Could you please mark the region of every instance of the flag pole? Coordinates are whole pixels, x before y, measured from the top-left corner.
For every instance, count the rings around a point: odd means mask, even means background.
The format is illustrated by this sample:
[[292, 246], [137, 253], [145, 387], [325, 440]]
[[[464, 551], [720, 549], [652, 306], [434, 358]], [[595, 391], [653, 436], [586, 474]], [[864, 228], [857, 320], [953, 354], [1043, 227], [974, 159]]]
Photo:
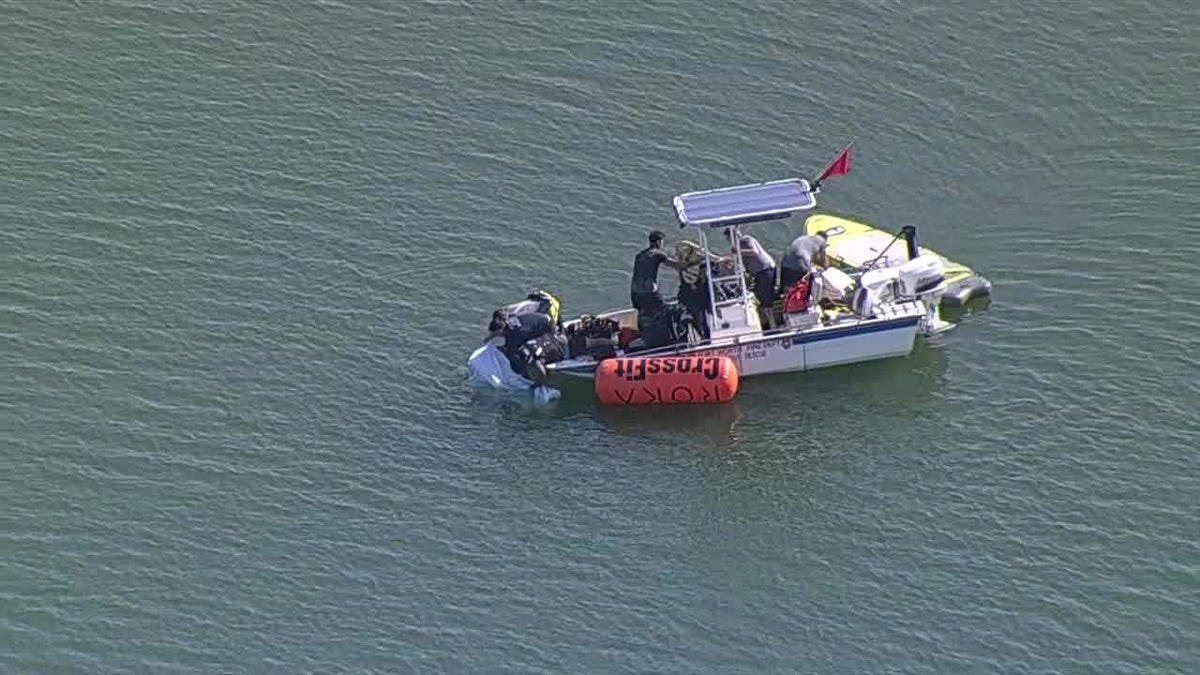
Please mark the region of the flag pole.
[[811, 183], [812, 192], [819, 192], [821, 183], [827, 176], [827, 172], [847, 154], [853, 145], [853, 141], [851, 141], [836, 155], [834, 159], [827, 164], [819, 175], [817, 179]]

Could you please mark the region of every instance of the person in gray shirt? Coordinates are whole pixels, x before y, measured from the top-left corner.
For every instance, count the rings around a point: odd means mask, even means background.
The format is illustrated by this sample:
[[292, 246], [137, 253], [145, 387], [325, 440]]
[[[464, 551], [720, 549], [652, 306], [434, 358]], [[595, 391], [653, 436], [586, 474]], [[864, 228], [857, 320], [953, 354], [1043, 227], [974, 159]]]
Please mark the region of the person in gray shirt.
[[814, 263], [822, 267], [827, 264], [825, 254], [827, 243], [827, 233], [822, 230], [813, 235], [800, 236], [791, 242], [780, 262], [780, 294], [785, 294], [790, 286], [805, 277], [813, 268]]
[[[731, 251], [740, 254], [745, 269], [751, 278], [751, 289], [758, 301], [761, 322], [764, 328], [769, 326], [772, 306], [774, 302], [775, 292], [776, 265], [774, 260], [757, 239], [749, 235], [741, 235], [738, 247], [731, 247]], [[726, 240], [732, 244], [731, 228], [725, 228], [724, 233]]]

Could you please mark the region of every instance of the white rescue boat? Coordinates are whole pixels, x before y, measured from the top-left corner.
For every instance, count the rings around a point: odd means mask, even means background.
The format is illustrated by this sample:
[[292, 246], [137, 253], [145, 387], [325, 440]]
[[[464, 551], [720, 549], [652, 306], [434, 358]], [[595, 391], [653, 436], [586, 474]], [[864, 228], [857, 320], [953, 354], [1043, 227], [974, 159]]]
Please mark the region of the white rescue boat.
[[[591, 378], [601, 359], [625, 356], [700, 356], [721, 354], [731, 356], [743, 377], [814, 369], [909, 355], [919, 334], [934, 334], [953, 326], [940, 318], [938, 306], [945, 287], [943, 264], [938, 256], [917, 256], [902, 264], [853, 276], [833, 267], [823, 270], [811, 280], [808, 305], [800, 311], [778, 313], [778, 328], [763, 328], [756, 299], [749, 289], [740, 256], [734, 255], [731, 272], [720, 272], [705, 260], [709, 289], [708, 338], [702, 338], [684, 309], [672, 303], [657, 317], [640, 317], [636, 309], [617, 309], [564, 322], [570, 345], [568, 358], [546, 365], [549, 372]], [[733, 241], [740, 241], [742, 226], [785, 219], [794, 213], [814, 209], [817, 192], [806, 179], [796, 178], [682, 194], [673, 199], [679, 227], [693, 231], [704, 251], [709, 233], [729, 228]], [[641, 337], [652, 333], [661, 337], [648, 344]], [[651, 330], [651, 321], [666, 323]], [[570, 339], [586, 332], [586, 339]]]

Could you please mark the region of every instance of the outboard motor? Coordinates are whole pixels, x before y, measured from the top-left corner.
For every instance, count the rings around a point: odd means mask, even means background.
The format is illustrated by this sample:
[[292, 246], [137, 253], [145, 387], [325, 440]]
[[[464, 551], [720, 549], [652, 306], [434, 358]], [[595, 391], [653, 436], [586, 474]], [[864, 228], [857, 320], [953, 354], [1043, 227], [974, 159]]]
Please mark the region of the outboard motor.
[[897, 297], [904, 299], [915, 299], [921, 302], [925, 310], [923, 325], [925, 332], [929, 334], [944, 331], [952, 325], [941, 320], [939, 307], [941, 298], [946, 289], [944, 264], [941, 258], [932, 254], [918, 255], [898, 268], [895, 286]]
[[940, 295], [944, 288], [945, 279], [943, 262], [937, 255], [925, 254], [909, 260], [898, 268], [896, 291], [899, 297], [910, 298], [915, 298], [934, 293]]
[[898, 294], [897, 289], [899, 267], [883, 267], [869, 270], [863, 273], [859, 278], [857, 287], [851, 292], [849, 307], [862, 317], [869, 317], [873, 315], [874, 307], [880, 303], [896, 298]]
[[858, 287], [854, 290], [849, 305], [860, 316], [868, 317], [879, 303], [894, 299], [921, 301], [926, 316], [921, 320], [923, 328], [927, 335], [943, 331], [953, 326], [940, 318], [939, 308], [941, 297], [946, 291], [944, 260], [933, 254], [922, 254], [917, 243], [915, 226], [903, 226], [900, 234], [906, 241], [909, 260], [899, 266], [871, 269], [860, 276]]

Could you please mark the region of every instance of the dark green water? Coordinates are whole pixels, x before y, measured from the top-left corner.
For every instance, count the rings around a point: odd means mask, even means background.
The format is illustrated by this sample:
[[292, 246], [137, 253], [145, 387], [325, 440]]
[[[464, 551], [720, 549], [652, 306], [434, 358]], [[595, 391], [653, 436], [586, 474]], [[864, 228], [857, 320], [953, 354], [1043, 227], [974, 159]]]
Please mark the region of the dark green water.
[[[0, 3], [0, 665], [4, 672], [433, 672], [1200, 673], [1200, 369], [1195, 269], [1200, 250], [1200, 4], [1142, 1], [1027, 5], [755, 2], [705, 8], [693, 3], [55, 2]], [[579, 386], [548, 411], [468, 389], [463, 364], [493, 308], [540, 286], [559, 292], [572, 314], [624, 303], [630, 262], [649, 228], [672, 228], [671, 196], [682, 191], [811, 173], [851, 138], [858, 148], [853, 174], [828, 184], [823, 209], [889, 226], [917, 223], [927, 243], [991, 277], [997, 298], [942, 341], [905, 359], [748, 382], [736, 404], [700, 410], [601, 410]], [[801, 223], [760, 230], [777, 253]]]

